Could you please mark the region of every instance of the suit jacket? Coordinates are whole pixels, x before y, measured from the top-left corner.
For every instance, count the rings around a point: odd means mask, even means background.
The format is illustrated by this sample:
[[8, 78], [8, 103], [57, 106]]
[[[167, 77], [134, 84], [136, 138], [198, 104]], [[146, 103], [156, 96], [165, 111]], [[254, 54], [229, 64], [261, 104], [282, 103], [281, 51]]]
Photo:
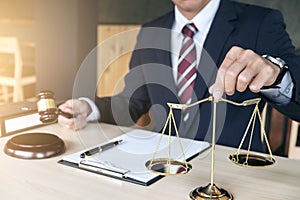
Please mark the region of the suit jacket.
[[[266, 54], [280, 57], [286, 61], [295, 84], [292, 101], [286, 105], [276, 105], [269, 99], [264, 98], [260, 93], [252, 93], [249, 89], [242, 93], [238, 92], [231, 96], [226, 96], [227, 99], [237, 102], [255, 98], [263, 98], [259, 104], [260, 111], [267, 101], [281, 112], [296, 120], [300, 120], [300, 89], [300, 58], [294, 54], [294, 48], [286, 31], [282, 16], [278, 11], [261, 7], [222, 0], [205, 42], [198, 68], [198, 74], [194, 88], [193, 101], [209, 97], [208, 87], [214, 82], [217, 70], [225, 56], [232, 46], [239, 46], [245, 49], [250, 49], [261, 55]], [[169, 111], [167, 102], [178, 103], [177, 91], [172, 72], [170, 40], [171, 29], [174, 21], [174, 11], [173, 11], [151, 22], [144, 24], [138, 36], [136, 46], [130, 62], [130, 71], [125, 78], [126, 85], [123, 92], [112, 97], [96, 98], [96, 105], [100, 108], [101, 121], [123, 125], [130, 125], [135, 123], [141, 115], [150, 110], [156, 131], [162, 130]], [[240, 107], [225, 103], [217, 103], [217, 132], [216, 139], [217, 143], [229, 146], [238, 147], [241, 141], [255, 106]], [[210, 140], [212, 127], [212, 102], [206, 102], [190, 109], [191, 116], [187, 122], [183, 124], [180, 110], [174, 110], [175, 120], [181, 134], [185, 137], [194, 138], [198, 140]], [[260, 135], [260, 122], [256, 119], [251, 150], [262, 151], [264, 147], [261, 142]], [[250, 136], [248, 135], [242, 148], [247, 148]]]

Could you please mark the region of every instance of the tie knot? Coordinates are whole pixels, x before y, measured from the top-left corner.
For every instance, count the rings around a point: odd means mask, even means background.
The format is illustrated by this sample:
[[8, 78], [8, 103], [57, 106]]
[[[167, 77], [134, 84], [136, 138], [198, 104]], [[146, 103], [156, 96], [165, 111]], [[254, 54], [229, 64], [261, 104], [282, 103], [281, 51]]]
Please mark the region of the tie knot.
[[196, 27], [192, 22], [191, 24], [189, 24], [185, 25], [183, 29], [182, 30], [182, 34], [183, 32], [184, 36], [189, 36], [187, 37], [193, 38], [194, 34], [198, 31]]

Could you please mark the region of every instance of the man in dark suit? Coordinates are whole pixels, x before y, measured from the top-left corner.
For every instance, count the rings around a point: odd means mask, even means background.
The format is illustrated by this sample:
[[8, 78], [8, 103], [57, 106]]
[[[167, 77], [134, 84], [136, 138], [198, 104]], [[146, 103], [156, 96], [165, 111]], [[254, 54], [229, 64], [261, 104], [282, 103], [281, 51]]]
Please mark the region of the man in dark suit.
[[[300, 58], [294, 54], [294, 48], [286, 31], [284, 23], [280, 12], [270, 9], [223, 0], [173, 0], [175, 7], [173, 11], [151, 22], [144, 24], [137, 38], [137, 43], [130, 62], [130, 70], [125, 79], [126, 85], [124, 91], [112, 97], [96, 98], [94, 103], [88, 99], [70, 100], [60, 106], [61, 110], [76, 114], [77, 118], [69, 119], [60, 117], [58, 122], [72, 129], [78, 129], [84, 127], [87, 121], [94, 120], [122, 125], [133, 125], [144, 113], [150, 113], [152, 129], [156, 131], [161, 131], [169, 111], [168, 102], [188, 104], [197, 100], [207, 98], [212, 94], [216, 102], [222, 97], [237, 102], [255, 98], [263, 98], [259, 105], [260, 111], [266, 102], [293, 119], [300, 121]], [[253, 106], [241, 107], [218, 102], [217, 117], [217, 143], [235, 147], [239, 145], [253, 110]], [[206, 102], [185, 111], [175, 110], [174, 115], [182, 136], [208, 141], [211, 136], [211, 104]], [[181, 61], [180, 57], [185, 59], [192, 50], [196, 52], [194, 56], [195, 61], [191, 61], [188, 66], [195, 62], [194, 67], [186, 67], [195, 70], [185, 83], [189, 83], [188, 87], [193, 89], [187, 101], [182, 101], [181, 87], [179, 81], [182, 74], [191, 74], [179, 71]], [[252, 150], [263, 151], [260, 136], [260, 125], [256, 122], [252, 144]], [[186, 40], [186, 33], [181, 32], [187, 25], [193, 33]], [[192, 42], [190, 48], [187, 46], [184, 53], [181, 49], [188, 41]]]

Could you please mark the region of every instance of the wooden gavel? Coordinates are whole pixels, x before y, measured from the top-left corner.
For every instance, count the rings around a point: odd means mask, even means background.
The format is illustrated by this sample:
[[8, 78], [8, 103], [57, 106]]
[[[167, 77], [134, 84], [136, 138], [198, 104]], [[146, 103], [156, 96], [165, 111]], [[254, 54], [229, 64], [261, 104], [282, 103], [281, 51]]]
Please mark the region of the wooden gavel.
[[73, 115], [69, 113], [64, 112], [58, 108], [57, 109], [56, 103], [54, 97], [54, 93], [50, 91], [46, 90], [44, 91], [42, 91], [37, 94], [38, 101], [37, 102], [37, 106], [38, 112], [40, 116], [40, 121], [44, 123], [49, 123], [56, 122], [58, 118], [59, 115], [61, 115], [67, 118], [73, 118]]

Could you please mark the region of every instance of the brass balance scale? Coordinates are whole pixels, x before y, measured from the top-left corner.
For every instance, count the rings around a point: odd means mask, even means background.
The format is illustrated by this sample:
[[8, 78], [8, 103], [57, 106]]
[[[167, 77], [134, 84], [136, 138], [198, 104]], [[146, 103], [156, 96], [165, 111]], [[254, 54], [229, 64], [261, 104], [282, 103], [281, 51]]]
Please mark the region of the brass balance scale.
[[[161, 134], [161, 136], [153, 155], [152, 159], [146, 162], [148, 170], [167, 176], [173, 176], [188, 173], [192, 168], [191, 164], [187, 162], [184, 153], [173, 113], [173, 109], [178, 109], [183, 110], [200, 104], [206, 102], [213, 102], [213, 115], [212, 140], [211, 163], [211, 180], [209, 184], [205, 186], [201, 186], [191, 191], [189, 195], [190, 199], [197, 200], [205, 200], [209, 199], [216, 200], [232, 200], [233, 196], [229, 192], [222, 188], [217, 187], [214, 181], [214, 166], [215, 146], [216, 124], [216, 104], [220, 102], [228, 103], [237, 106], [246, 106], [255, 105], [246, 129], [239, 146], [236, 152], [230, 155], [229, 158], [233, 163], [243, 167], [252, 167], [257, 168], [269, 166], [275, 163], [267, 137], [264, 129], [261, 130], [268, 149], [269, 155], [263, 155], [256, 153], [251, 153], [250, 150], [253, 133], [255, 123], [257, 116], [262, 127], [262, 118], [258, 106], [261, 99], [257, 98], [244, 101], [240, 103], [221, 98], [218, 102], [211, 96], [209, 97], [190, 104], [180, 104], [168, 103], [170, 110]], [[170, 141], [168, 145], [168, 158], [156, 158], [156, 154], [160, 145], [161, 140], [166, 131], [168, 125], [168, 136], [171, 137], [172, 127], [173, 126], [179, 142], [178, 143], [183, 156], [183, 161], [176, 160], [171, 158], [170, 149]], [[245, 153], [241, 153], [241, 148], [248, 133], [250, 132], [250, 138], [247, 151]], [[250, 127], [251, 131], [249, 131]]]

